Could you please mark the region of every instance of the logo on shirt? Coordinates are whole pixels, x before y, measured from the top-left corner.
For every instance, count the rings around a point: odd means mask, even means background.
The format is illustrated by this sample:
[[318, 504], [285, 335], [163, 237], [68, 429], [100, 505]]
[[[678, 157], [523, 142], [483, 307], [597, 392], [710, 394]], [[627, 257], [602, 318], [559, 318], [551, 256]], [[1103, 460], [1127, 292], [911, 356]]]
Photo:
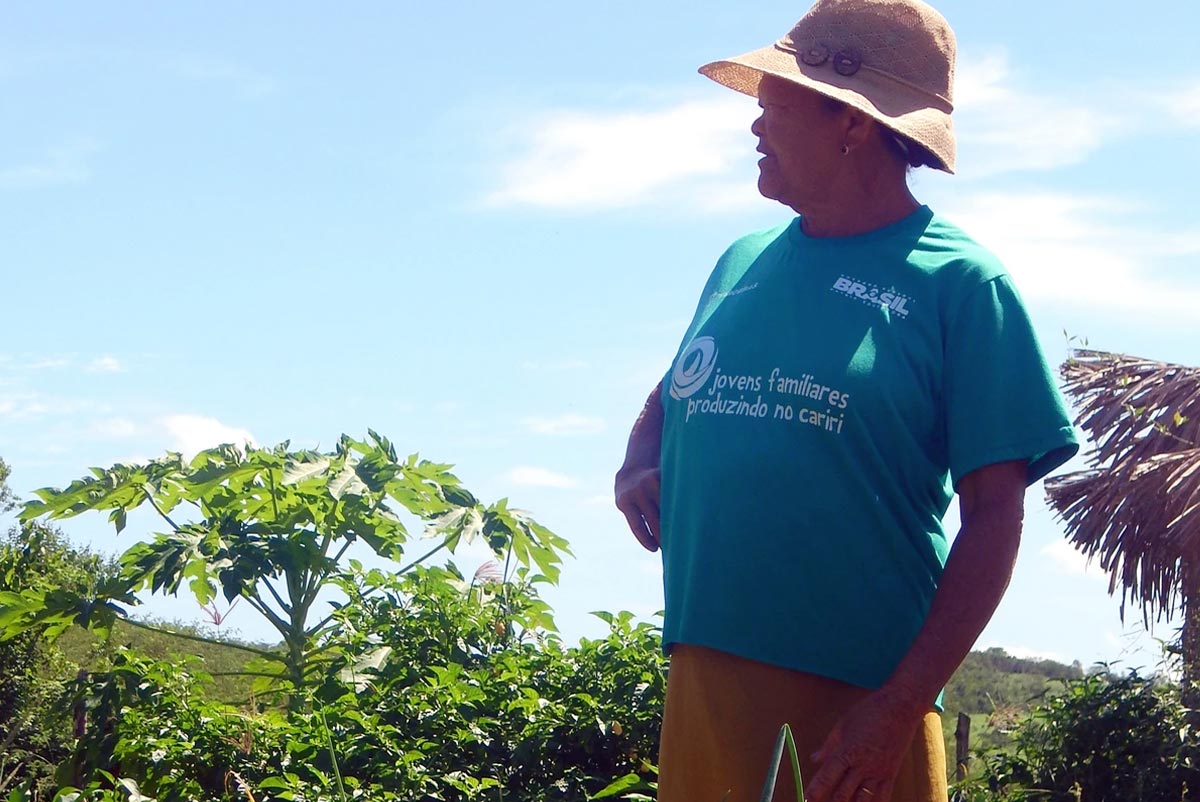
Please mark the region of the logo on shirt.
[[893, 290], [883, 291], [876, 285], [866, 283], [852, 277], [843, 275], [837, 279], [831, 287], [831, 291], [859, 300], [871, 306], [886, 308], [901, 318], [906, 318], [909, 313], [907, 306], [912, 299]]
[[757, 289], [759, 286], [758, 282], [742, 287], [727, 291], [714, 291], [709, 297], [710, 302], [713, 301], [724, 300], [725, 298], [737, 296]]
[[673, 369], [669, 391], [670, 397], [676, 400], [686, 399], [700, 390], [709, 379], [715, 366], [718, 350], [715, 340], [710, 335], [695, 339], [680, 356]]

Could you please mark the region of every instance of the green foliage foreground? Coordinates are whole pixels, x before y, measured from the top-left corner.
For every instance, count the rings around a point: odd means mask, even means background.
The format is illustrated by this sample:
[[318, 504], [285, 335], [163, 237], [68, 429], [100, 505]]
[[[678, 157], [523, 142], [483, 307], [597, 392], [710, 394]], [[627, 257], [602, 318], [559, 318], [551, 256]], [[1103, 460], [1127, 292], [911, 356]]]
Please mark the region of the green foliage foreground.
[[[297, 712], [260, 704], [240, 708], [211, 701], [202, 693], [203, 666], [151, 660], [126, 651], [118, 654], [111, 669], [75, 684], [71, 693], [76, 709], [86, 710], [86, 733], [61, 780], [86, 789], [86, 799], [132, 799], [119, 780], [135, 783], [139, 793], [161, 800], [469, 800], [473, 799], [584, 800], [622, 776], [632, 776], [627, 788], [650, 788], [666, 673], [657, 632], [648, 624], [634, 624], [628, 614], [610, 618], [610, 636], [567, 648], [548, 634], [514, 634], [537, 600], [527, 585], [473, 587], [451, 568], [421, 567], [399, 579], [387, 577], [369, 598], [345, 606], [339, 616], [343, 661], [306, 694], [307, 705]], [[102, 790], [117, 784], [111, 797]]]
[[1122, 676], [1100, 673], [1065, 681], [1065, 689], [1034, 709], [1016, 728], [1011, 747], [984, 755], [986, 766], [981, 776], [959, 789], [963, 802], [1184, 802], [1200, 797], [1200, 733], [1188, 719], [1195, 715], [1182, 704], [1179, 685], [1142, 677], [1135, 672]]
[[[658, 628], [622, 615], [597, 614], [609, 624], [608, 636], [566, 647], [537, 588], [555, 579], [566, 543], [502, 501], [484, 507], [441, 465], [397, 457], [388, 441], [374, 434], [365, 443], [343, 437], [334, 453], [220, 447], [185, 463], [177, 454], [143, 465], [99, 470], [62, 491], [41, 490], [17, 533], [0, 546], [0, 682], [0, 791], [10, 802], [306, 800], [569, 800], [653, 797], [666, 669]], [[1076, 667], [1050, 666], [1062, 675], [1062, 689], [1015, 726], [1011, 741], [984, 756], [979, 774], [956, 789], [957, 798], [977, 802], [1005, 800], [1182, 802], [1200, 792], [1200, 740], [1174, 686], [1137, 677], [1082, 676]], [[279, 647], [221, 643], [244, 657], [231, 671], [228, 659], [156, 658], [102, 640], [79, 675], [51, 638], [79, 627], [120, 634], [154, 625], [127, 617], [142, 590], [192, 593], [201, 604], [240, 600], [270, 620], [280, 634]], [[166, 526], [126, 551], [116, 566], [73, 548], [41, 520], [103, 509], [120, 531], [129, 512], [145, 503]], [[497, 558], [468, 578], [453, 565], [430, 561], [473, 538], [484, 538]], [[1024, 698], [1046, 686], [1043, 667], [1009, 689], [990, 684], [987, 701]], [[393, 566], [383, 571], [345, 558], [348, 544], [361, 540]], [[416, 559], [402, 562], [409, 538], [402, 516], [418, 518], [429, 542]], [[210, 679], [220, 667], [246, 698], [215, 692]], [[342, 600], [328, 611], [316, 601], [321, 588], [337, 588]], [[175, 636], [186, 654], [207, 638], [196, 631]], [[972, 685], [959, 683], [946, 694], [968, 704]], [[972, 656], [989, 665], [1009, 659], [1001, 652]], [[0, 462], [0, 503], [6, 499]]]
[[[70, 741], [63, 737], [63, 725], [54, 714], [55, 703], [62, 696], [64, 680], [73, 675], [78, 667], [61, 650], [50, 647], [37, 631], [27, 631], [0, 644], [0, 793], [19, 777], [33, 784], [53, 774], [54, 767], [70, 755]], [[103, 579], [116, 573], [117, 566], [89, 551], [73, 549], [55, 529], [37, 525], [29, 525], [11, 530], [0, 542], [0, 591], [65, 588], [83, 594], [92, 592]], [[0, 481], [0, 498], [5, 489]]]
[[[176, 452], [142, 465], [116, 465], [76, 481], [64, 490], [48, 488], [37, 491], [40, 500], [26, 504], [20, 520], [61, 519], [92, 511], [107, 512], [118, 534], [124, 529], [130, 512], [148, 505], [166, 526], [148, 541], [135, 544], [121, 556], [122, 571], [89, 595], [67, 588], [30, 588], [0, 593], [0, 637], [11, 638], [36, 629], [52, 639], [73, 625], [105, 632], [137, 602], [137, 591], [176, 595], [185, 587], [205, 609], [220, 596], [228, 603], [244, 601], [276, 629], [284, 645], [280, 651], [244, 648], [261, 659], [251, 670], [264, 680], [263, 688], [283, 689], [293, 710], [298, 710], [305, 692], [338, 664], [335, 614], [314, 619], [317, 602], [332, 587], [352, 596], [362, 591], [362, 577], [342, 564], [343, 555], [356, 542], [366, 543], [377, 556], [397, 563], [391, 573], [401, 575], [443, 551], [453, 553], [458, 545], [483, 536], [495, 553], [524, 570], [537, 569], [531, 581], [556, 581], [566, 542], [502, 501], [484, 507], [449, 470], [450, 466], [409, 457], [401, 461], [389, 440], [372, 432], [366, 442], [342, 435], [334, 452], [289, 451], [286, 443], [272, 449], [224, 446], [202, 452], [188, 463]], [[410, 536], [402, 517], [405, 513], [425, 523], [424, 535], [436, 544], [415, 560], [400, 566]]]
[[[343, 436], [331, 453], [222, 446], [185, 461], [176, 453], [145, 464], [96, 469], [64, 490], [42, 489], [21, 515], [26, 532], [46, 520], [102, 510], [120, 534], [133, 510], [146, 505], [164, 526], [122, 554], [118, 572], [88, 587], [43, 580], [8, 583], [0, 593], [0, 635], [10, 644], [34, 637], [48, 643], [75, 626], [107, 634], [117, 621], [148, 627], [127, 615], [141, 591], [191, 594], [206, 609], [219, 599], [245, 603], [275, 627], [283, 643], [277, 648], [230, 644], [250, 657], [241, 673], [255, 677], [254, 698], [240, 708], [206, 698], [200, 662], [160, 661], [126, 651], [69, 684], [58, 727], [75, 733], [73, 750], [57, 779], [87, 799], [472, 799], [506, 794], [518, 799], [583, 799], [620, 778], [623, 791], [650, 787], [665, 668], [654, 627], [610, 616], [610, 638], [564, 648], [536, 586], [556, 580], [567, 543], [503, 500], [486, 506], [463, 487], [446, 465], [398, 456], [390, 441], [372, 432], [366, 442]], [[499, 561], [468, 582], [453, 565], [435, 567], [430, 560], [480, 537]], [[363, 542], [391, 567], [368, 569], [345, 554], [354, 542]], [[413, 518], [431, 543], [416, 559], [403, 562]], [[332, 589], [345, 600], [317, 610]], [[25, 796], [43, 795], [27, 782]]]

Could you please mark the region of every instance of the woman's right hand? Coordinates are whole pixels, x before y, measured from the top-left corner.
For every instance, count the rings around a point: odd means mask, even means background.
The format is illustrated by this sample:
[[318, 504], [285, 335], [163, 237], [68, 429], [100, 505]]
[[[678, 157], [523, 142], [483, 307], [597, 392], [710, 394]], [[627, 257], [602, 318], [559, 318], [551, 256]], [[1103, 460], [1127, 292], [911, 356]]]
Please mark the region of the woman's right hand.
[[631, 432], [624, 463], [616, 475], [614, 488], [616, 506], [625, 516], [631, 531], [644, 548], [652, 552], [660, 548], [660, 526], [661, 444], [664, 415], [661, 400], [661, 382], [650, 395]]
[[627, 463], [616, 473], [615, 488], [616, 506], [625, 516], [631, 531], [644, 548], [652, 552], [658, 551], [660, 543], [660, 493], [661, 471], [657, 464], [649, 467], [631, 466]]

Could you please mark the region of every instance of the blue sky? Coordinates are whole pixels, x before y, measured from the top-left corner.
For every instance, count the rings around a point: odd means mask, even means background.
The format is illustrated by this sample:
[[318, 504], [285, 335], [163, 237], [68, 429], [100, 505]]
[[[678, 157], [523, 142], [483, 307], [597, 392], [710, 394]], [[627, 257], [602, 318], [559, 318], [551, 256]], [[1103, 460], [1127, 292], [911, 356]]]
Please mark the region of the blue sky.
[[[430, 459], [453, 462], [467, 485], [486, 500], [506, 496], [570, 540], [577, 556], [550, 597], [568, 637], [601, 632], [587, 611], [625, 608], [647, 616], [662, 605], [658, 559], [639, 550], [611, 503], [611, 483], [632, 418], [672, 357], [712, 263], [734, 237], [784, 221], [791, 212], [755, 194], [754, 103], [695, 74], [699, 64], [767, 44], [788, 31], [805, 7], [786, 3], [617, 2], [416, 4], [221, 3], [5, 4], [0, 12], [0, 443], [18, 492], [67, 483], [88, 467], [237, 439], [329, 446], [342, 431], [360, 435], [370, 426]], [[1173, 0], [1140, 9], [1116, 2], [947, 2], [939, 5], [958, 33], [959, 176], [915, 173], [915, 194], [999, 253], [1017, 280], [1053, 363], [1066, 357], [1064, 330], [1101, 348], [1200, 365], [1195, 319], [1200, 305], [1200, 219], [1194, 193], [1200, 181], [1200, 65], [1194, 57], [1200, 6]], [[1103, 576], [1083, 566], [1044, 507], [1040, 485], [1029, 492], [1025, 541], [1011, 591], [979, 644], [1052, 657], [1153, 666], [1158, 649], [1131, 619], [1123, 627]], [[79, 519], [66, 525], [73, 537], [103, 549], [125, 548], [99, 520]], [[250, 637], [267, 635], [240, 609], [228, 623]], [[161, 614], [194, 617], [194, 604], [153, 604]]]

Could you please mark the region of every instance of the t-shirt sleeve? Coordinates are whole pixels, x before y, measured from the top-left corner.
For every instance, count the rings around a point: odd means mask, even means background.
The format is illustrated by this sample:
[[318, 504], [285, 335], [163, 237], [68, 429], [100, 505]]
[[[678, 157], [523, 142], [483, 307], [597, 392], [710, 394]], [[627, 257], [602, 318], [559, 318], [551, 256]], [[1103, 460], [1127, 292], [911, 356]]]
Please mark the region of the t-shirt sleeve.
[[1008, 276], [1001, 274], [972, 289], [947, 318], [944, 401], [949, 464], [954, 485], [973, 470], [1000, 462], [1026, 459], [1028, 466], [1027, 484], [1033, 484], [1072, 457], [1080, 446], [1052, 374], [1042, 353], [1028, 315]]

